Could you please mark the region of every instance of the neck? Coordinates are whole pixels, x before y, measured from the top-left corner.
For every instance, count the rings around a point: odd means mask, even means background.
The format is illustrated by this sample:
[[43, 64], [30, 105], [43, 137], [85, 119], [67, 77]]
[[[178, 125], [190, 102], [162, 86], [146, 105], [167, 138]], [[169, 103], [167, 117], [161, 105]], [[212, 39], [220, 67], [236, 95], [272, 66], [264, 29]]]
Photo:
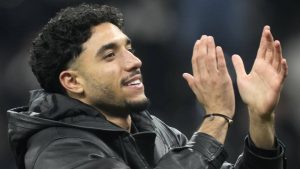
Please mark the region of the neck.
[[[94, 106], [95, 110], [96, 109], [103, 114], [106, 119], [110, 122], [124, 129], [130, 133], [131, 125], [131, 117], [128, 113], [128, 115], [123, 117], [124, 116], [114, 116], [109, 113], [105, 112]], [[79, 98], [71, 95], [71, 93], [69, 93], [67, 94], [71, 97], [79, 100], [86, 104], [91, 105], [89, 102], [84, 99]]]
[[129, 115], [125, 117], [119, 117], [108, 115], [108, 113], [103, 113], [105, 112], [100, 111], [105, 117], [107, 120], [116, 125], [124, 129], [130, 133], [131, 125], [131, 116]]

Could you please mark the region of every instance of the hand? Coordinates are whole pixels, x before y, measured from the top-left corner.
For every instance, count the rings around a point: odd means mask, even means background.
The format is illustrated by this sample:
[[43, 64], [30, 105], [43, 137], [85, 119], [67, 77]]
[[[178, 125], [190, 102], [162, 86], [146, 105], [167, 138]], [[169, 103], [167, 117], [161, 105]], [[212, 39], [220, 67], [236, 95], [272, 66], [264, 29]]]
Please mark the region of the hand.
[[254, 64], [250, 73], [248, 75], [245, 71], [242, 59], [237, 55], [233, 55], [232, 59], [233, 63], [237, 76], [237, 83], [240, 94], [243, 101], [247, 104], [249, 109], [252, 114], [249, 115], [256, 115], [262, 118], [269, 119], [274, 111], [279, 99], [284, 80], [288, 73], [287, 64], [286, 60], [283, 58], [281, 48], [280, 42], [278, 40], [274, 41], [269, 26], [265, 26], [262, 35], [260, 44], [256, 58]]
[[274, 110], [279, 100], [281, 90], [285, 79], [288, 73], [288, 68], [286, 60], [282, 56], [281, 46], [279, 41], [274, 41], [269, 26], [265, 26], [262, 35], [260, 44], [254, 64], [250, 73], [248, 75], [245, 71], [242, 59], [237, 55], [233, 55], [232, 60], [237, 76], [237, 81], [239, 92], [243, 101], [247, 104], [249, 111], [250, 123], [249, 132], [251, 138], [256, 146], [263, 149], [272, 149], [274, 145], [275, 131], [274, 122], [275, 124], [275, 114]]
[[183, 77], [185, 78], [200, 104], [202, 105], [207, 113], [220, 113], [230, 117], [233, 117], [235, 109], [235, 101], [233, 87], [232, 82], [227, 70], [224, 54], [221, 47], [216, 47], [213, 37], [209, 36], [203, 35], [200, 40], [197, 40], [194, 46], [192, 58], [192, 63], [193, 75], [184, 72]]

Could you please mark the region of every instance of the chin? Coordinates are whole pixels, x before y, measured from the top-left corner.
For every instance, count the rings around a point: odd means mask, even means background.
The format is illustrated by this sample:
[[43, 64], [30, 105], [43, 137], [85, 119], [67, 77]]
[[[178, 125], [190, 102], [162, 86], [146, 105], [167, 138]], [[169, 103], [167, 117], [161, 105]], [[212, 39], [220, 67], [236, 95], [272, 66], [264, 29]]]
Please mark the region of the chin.
[[126, 117], [131, 113], [135, 113], [143, 111], [147, 109], [150, 104], [150, 103], [149, 99], [145, 96], [143, 98], [137, 99], [137, 98], [129, 100], [130, 99], [123, 101], [122, 105], [119, 101], [118, 103], [114, 102], [111, 103], [98, 101], [96, 105], [94, 106], [96, 107], [103, 111], [107, 113], [111, 116], [118, 117]]
[[150, 104], [150, 100], [146, 97], [143, 98], [138, 100], [130, 100], [126, 102], [126, 106], [124, 107], [129, 108], [127, 109], [131, 112], [138, 112], [146, 110]]

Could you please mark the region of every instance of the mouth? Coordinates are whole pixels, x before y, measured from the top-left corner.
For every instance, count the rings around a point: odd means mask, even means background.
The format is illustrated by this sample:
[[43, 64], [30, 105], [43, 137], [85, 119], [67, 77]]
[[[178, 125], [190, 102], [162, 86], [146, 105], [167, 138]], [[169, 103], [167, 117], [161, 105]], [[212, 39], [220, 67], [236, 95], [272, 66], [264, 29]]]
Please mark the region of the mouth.
[[123, 81], [122, 85], [127, 87], [136, 88], [142, 88], [143, 86], [142, 78], [141, 74], [137, 74], [129, 78], [127, 78], [127, 79]]

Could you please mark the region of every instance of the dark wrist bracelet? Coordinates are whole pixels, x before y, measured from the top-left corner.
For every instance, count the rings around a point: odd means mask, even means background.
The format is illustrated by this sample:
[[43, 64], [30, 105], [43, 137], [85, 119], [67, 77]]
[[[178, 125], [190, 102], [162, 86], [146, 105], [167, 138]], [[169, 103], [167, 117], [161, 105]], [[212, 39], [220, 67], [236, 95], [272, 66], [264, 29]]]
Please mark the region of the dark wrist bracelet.
[[203, 118], [203, 119], [207, 118], [211, 118], [212, 121], [215, 115], [216, 116], [223, 117], [227, 122], [230, 127], [231, 123], [233, 123], [233, 120], [229, 117], [223, 114], [216, 113], [212, 113], [210, 114], [206, 114]]

